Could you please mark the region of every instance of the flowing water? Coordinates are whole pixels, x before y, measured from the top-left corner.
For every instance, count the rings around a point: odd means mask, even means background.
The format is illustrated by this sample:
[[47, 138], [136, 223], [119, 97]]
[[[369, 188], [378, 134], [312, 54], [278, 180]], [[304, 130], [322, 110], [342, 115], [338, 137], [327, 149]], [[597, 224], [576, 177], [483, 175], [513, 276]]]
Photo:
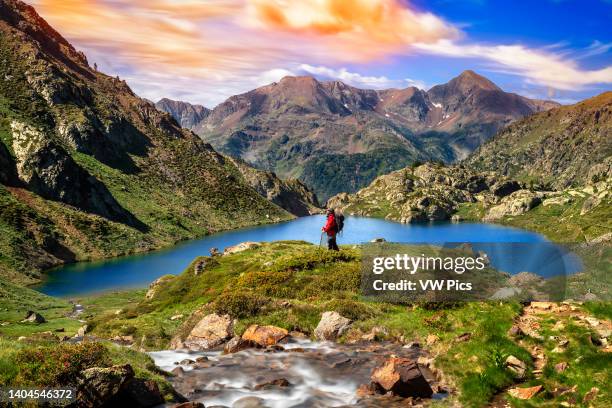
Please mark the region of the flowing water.
[[[180, 274], [196, 256], [207, 255], [212, 247], [222, 250], [226, 247], [247, 241], [303, 240], [319, 245], [321, 238], [321, 227], [324, 223], [324, 217], [319, 215], [301, 218], [288, 222], [229, 231], [182, 243], [168, 249], [96, 262], [81, 262], [56, 268], [48, 273], [48, 278], [34, 289], [53, 296], [76, 296], [112, 290], [144, 287], [163, 274]], [[393, 242], [441, 244], [458, 243], [471, 243], [475, 249], [486, 251], [493, 266], [505, 272], [513, 273], [528, 271], [544, 276], [550, 276], [561, 273], [573, 273], [580, 270], [580, 263], [566, 254], [562, 248], [534, 232], [486, 223], [456, 223], [402, 224], [386, 220], [362, 217], [347, 217], [343, 234], [338, 238], [339, 244], [359, 244], [381, 237]]]
[[[207, 361], [180, 365], [185, 371], [172, 379], [173, 386], [190, 400], [203, 402], [207, 406], [239, 406], [278, 408], [301, 407], [337, 407], [342, 406], [373, 407], [406, 407], [406, 400], [382, 396], [360, 400], [356, 394], [358, 386], [369, 382], [372, 369], [380, 365], [390, 354], [415, 359], [426, 353], [418, 348], [404, 348], [400, 345], [389, 343], [346, 344], [320, 343], [302, 339], [294, 339], [292, 343], [283, 344], [285, 351], [275, 352], [268, 350], [247, 350], [223, 356], [220, 351], [190, 352], [169, 350], [149, 353], [159, 367], [168, 371], [175, 369], [183, 359], [195, 360], [199, 357], [206, 357]], [[427, 368], [422, 368], [425, 377], [435, 390], [438, 384], [436, 379]], [[289, 383], [283, 386], [268, 384], [273, 381], [283, 379]], [[446, 394], [436, 393], [433, 398], [443, 398]]]

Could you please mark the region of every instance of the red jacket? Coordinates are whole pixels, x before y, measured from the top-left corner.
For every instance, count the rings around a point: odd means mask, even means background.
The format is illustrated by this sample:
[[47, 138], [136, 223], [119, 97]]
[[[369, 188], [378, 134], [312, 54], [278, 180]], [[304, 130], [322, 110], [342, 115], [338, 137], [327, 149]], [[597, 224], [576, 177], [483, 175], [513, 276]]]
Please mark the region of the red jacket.
[[327, 218], [327, 221], [324, 227], [323, 226], [323, 231], [327, 233], [327, 235], [331, 237], [332, 236], [336, 235], [337, 231], [337, 227], [334, 214], [330, 214]]

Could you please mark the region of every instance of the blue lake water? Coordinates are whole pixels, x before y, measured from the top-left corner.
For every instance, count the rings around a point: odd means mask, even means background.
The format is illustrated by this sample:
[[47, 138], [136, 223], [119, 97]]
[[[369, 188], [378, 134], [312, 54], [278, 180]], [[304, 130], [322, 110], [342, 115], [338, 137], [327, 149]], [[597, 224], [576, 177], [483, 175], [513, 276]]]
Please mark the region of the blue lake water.
[[[64, 266], [48, 272], [48, 279], [34, 288], [49, 295], [68, 297], [120, 289], [145, 287], [161, 275], [181, 273], [195, 257], [209, 254], [209, 250], [214, 247], [222, 251], [226, 247], [247, 241], [302, 240], [317, 244], [321, 241], [321, 227], [324, 223], [324, 216], [316, 215], [282, 223], [229, 231], [182, 243], [168, 249], [96, 262], [82, 262]], [[575, 273], [581, 269], [580, 261], [561, 247], [548, 241], [542, 236], [534, 232], [491, 224], [471, 223], [402, 224], [386, 220], [361, 217], [347, 217], [343, 234], [338, 239], [339, 245], [363, 243], [381, 237], [390, 242], [419, 243], [454, 246], [460, 243], [471, 243], [474, 249], [485, 251], [494, 267], [509, 273], [528, 271], [544, 276]]]

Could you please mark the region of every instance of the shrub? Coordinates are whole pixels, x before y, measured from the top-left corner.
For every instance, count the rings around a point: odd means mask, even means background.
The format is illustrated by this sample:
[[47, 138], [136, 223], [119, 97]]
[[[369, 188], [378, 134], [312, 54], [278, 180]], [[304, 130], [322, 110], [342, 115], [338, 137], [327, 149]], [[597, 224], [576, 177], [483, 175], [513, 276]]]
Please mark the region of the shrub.
[[237, 286], [244, 288], [250, 288], [264, 295], [274, 297], [292, 297], [294, 291], [291, 286], [289, 281], [292, 279], [293, 273], [288, 271], [259, 271], [257, 272], [246, 272], [237, 280]]
[[372, 307], [364, 303], [347, 299], [336, 299], [325, 304], [325, 309], [338, 312], [338, 313], [347, 318], [353, 320], [365, 320], [374, 317], [378, 312]]
[[274, 266], [274, 270], [278, 271], [287, 270], [296, 271], [311, 270], [320, 265], [325, 265], [334, 264], [340, 262], [350, 262], [358, 259], [357, 254], [353, 251], [346, 250], [338, 251], [332, 251], [322, 250], [316, 247], [315, 248], [307, 250], [298, 255], [292, 255], [287, 258], [281, 258]]
[[42, 346], [20, 350], [15, 359], [19, 372], [15, 380], [17, 384], [29, 384], [51, 386], [76, 384], [79, 373], [85, 369], [98, 366], [110, 366], [111, 362], [106, 348], [101, 343], [82, 343], [78, 344], [62, 344], [50, 346]]
[[219, 295], [215, 300], [213, 304], [213, 310], [219, 314], [228, 314], [235, 318], [243, 318], [257, 315], [257, 314], [268, 301], [268, 299], [260, 295], [247, 291], [226, 291]]

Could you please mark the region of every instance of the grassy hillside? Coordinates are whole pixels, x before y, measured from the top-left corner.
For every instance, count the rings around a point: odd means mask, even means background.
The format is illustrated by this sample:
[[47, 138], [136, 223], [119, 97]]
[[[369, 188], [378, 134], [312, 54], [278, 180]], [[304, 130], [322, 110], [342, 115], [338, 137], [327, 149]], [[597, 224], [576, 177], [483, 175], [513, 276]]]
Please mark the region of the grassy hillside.
[[233, 162], [220, 155], [191, 132], [181, 128], [170, 116], [157, 110], [154, 105], [134, 95], [125, 82], [96, 71], [89, 66], [86, 59], [29, 7], [17, 0], [0, 3], [0, 109], [0, 248], [0, 276], [12, 282], [33, 283], [40, 279], [42, 270], [61, 263], [146, 251], [218, 231], [256, 224], [291, 219], [292, 215], [267, 200], [251, 187]]
[[579, 186], [589, 182], [596, 182], [611, 177], [612, 135], [612, 92], [607, 92], [570, 106], [563, 106], [527, 117], [509, 126], [480, 148], [466, 161], [467, 165], [479, 170], [493, 170], [528, 182], [531, 181], [556, 188], [563, 188]]

